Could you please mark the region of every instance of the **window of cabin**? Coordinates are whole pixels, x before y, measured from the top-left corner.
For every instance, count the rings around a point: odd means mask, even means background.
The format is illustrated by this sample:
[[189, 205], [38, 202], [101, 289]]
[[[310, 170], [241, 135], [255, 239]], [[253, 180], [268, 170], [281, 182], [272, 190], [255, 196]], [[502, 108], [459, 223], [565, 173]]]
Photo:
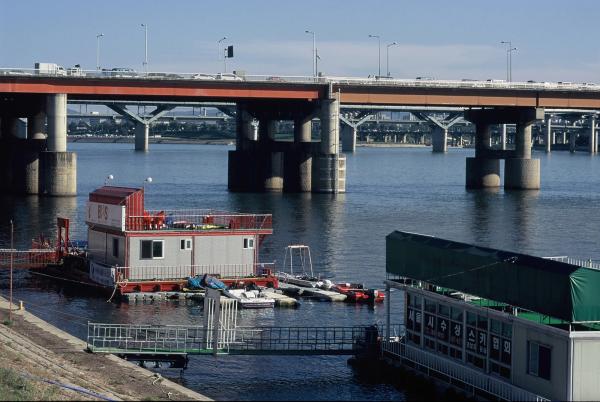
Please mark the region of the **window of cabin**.
[[180, 244], [180, 249], [183, 250], [191, 250], [192, 248], [192, 240], [190, 239], [181, 239]]
[[164, 240], [141, 240], [141, 259], [159, 259], [164, 258]]
[[254, 238], [244, 238], [244, 244], [243, 248], [246, 249], [253, 249], [254, 247]]
[[550, 380], [551, 374], [551, 348], [540, 344], [536, 342], [528, 341], [528, 362], [527, 369], [529, 374], [548, 380]]

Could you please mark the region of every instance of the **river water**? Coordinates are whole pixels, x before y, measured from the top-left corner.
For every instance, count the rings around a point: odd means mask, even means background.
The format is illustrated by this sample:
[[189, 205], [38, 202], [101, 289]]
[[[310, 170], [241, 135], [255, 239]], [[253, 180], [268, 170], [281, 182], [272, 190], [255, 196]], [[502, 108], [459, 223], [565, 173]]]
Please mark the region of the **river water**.
[[[430, 148], [362, 148], [347, 157], [347, 193], [339, 195], [311, 194], [242, 194], [227, 192], [227, 152], [232, 147], [211, 145], [152, 145], [149, 153], [135, 153], [131, 144], [72, 144], [69, 149], [78, 153], [78, 196], [70, 198], [0, 197], [0, 246], [8, 244], [10, 218], [15, 222], [15, 242], [18, 247], [28, 248], [32, 237], [42, 232], [54, 235], [56, 215], [72, 218], [72, 238], [85, 239], [84, 211], [88, 193], [102, 184], [109, 174], [114, 175], [113, 185], [142, 186], [146, 177], [153, 177], [152, 183], [146, 184], [146, 208], [154, 209], [211, 208], [252, 213], [273, 213], [274, 232], [261, 249], [262, 261], [283, 261], [284, 247], [292, 242], [310, 245], [315, 271], [342, 281], [360, 281], [371, 287], [381, 287], [385, 276], [385, 236], [394, 230], [412, 231], [475, 244], [543, 256], [556, 255], [600, 259], [598, 231], [600, 222], [598, 190], [600, 186], [600, 159], [585, 153], [554, 152], [550, 155], [534, 152], [534, 157], [541, 159], [542, 190], [521, 192], [489, 191], [470, 191], [465, 189], [465, 157], [473, 155], [473, 149], [450, 149], [447, 154], [432, 154]], [[357, 374], [348, 366], [344, 357], [324, 357], [222, 356], [215, 357], [192, 357], [188, 369], [183, 372], [161, 369], [161, 373], [215, 399], [245, 400], [350, 400], [411, 400], [411, 389], [402, 389]], [[87, 321], [128, 323], [195, 324], [202, 322], [202, 308], [193, 302], [166, 302], [127, 304], [107, 303], [105, 297], [92, 296], [21, 272], [17, 276], [15, 295], [32, 312], [77, 336], [85, 338]], [[371, 324], [384, 322], [385, 308], [327, 303], [305, 300], [299, 309], [276, 309], [269, 311], [240, 311], [238, 324], [243, 325], [282, 326], [291, 325], [321, 326]], [[393, 320], [399, 321], [401, 308], [400, 294], [392, 295]], [[6, 295], [6, 274], [0, 272], [0, 291]]]

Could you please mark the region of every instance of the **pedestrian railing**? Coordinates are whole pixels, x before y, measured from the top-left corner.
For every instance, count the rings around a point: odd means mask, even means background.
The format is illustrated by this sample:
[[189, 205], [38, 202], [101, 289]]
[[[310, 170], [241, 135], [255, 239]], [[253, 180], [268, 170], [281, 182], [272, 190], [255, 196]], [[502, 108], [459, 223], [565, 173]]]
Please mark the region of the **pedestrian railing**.
[[587, 268], [600, 270], [600, 263], [591, 259], [586, 260], [573, 258], [566, 256], [553, 256], [551, 257], [543, 257], [546, 259], [566, 263], [572, 265], [583, 267]]
[[35, 249], [27, 250], [5, 249], [0, 249], [0, 268], [8, 267], [12, 264], [16, 268], [42, 268], [50, 264], [57, 263], [58, 259], [57, 253], [55, 249]]
[[507, 382], [461, 364], [428, 352], [416, 347], [409, 345], [402, 341], [385, 341], [381, 343], [382, 352], [384, 356], [395, 358], [402, 361], [407, 361], [426, 369], [446, 376], [455, 381], [459, 381], [478, 390], [481, 390], [498, 398], [509, 401], [519, 400], [524, 401], [547, 401], [548, 399], [515, 386]]
[[133, 354], [247, 354], [284, 355], [352, 355], [370, 347], [377, 347], [377, 328], [373, 326], [330, 327], [241, 327], [219, 328], [218, 334], [219, 340], [215, 349], [212, 342], [214, 331], [201, 326], [111, 324], [98, 323], [88, 323], [87, 345], [89, 350], [96, 353]]

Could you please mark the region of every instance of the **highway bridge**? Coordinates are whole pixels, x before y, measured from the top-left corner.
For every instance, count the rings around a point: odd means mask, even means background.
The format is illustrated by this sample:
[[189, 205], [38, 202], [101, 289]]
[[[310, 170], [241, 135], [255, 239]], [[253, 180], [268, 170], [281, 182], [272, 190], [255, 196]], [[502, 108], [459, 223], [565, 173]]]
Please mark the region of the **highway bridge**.
[[[588, 121], [590, 152], [597, 152], [596, 111], [600, 109], [600, 85], [591, 84], [485, 81], [400, 80], [383, 78], [236, 76], [207, 79], [185, 74], [129, 73], [125, 76], [107, 76], [100, 72], [84, 72], [73, 76], [51, 75], [23, 69], [0, 70], [0, 131], [4, 164], [0, 169], [2, 182], [8, 190], [27, 194], [72, 195], [76, 194], [76, 155], [67, 151], [66, 132], [67, 102], [108, 104], [115, 111], [136, 121], [136, 150], [147, 151], [149, 125], [179, 104], [224, 103], [235, 105], [230, 112], [236, 118], [236, 150], [229, 152], [228, 184], [231, 191], [345, 192], [345, 157], [340, 152], [340, 108], [385, 108], [456, 109], [443, 119], [421, 111], [418, 117], [430, 122], [434, 128], [432, 139], [434, 152], [446, 151], [448, 128], [463, 119], [476, 125], [475, 157], [466, 159], [466, 186], [473, 188], [500, 186], [500, 159], [505, 163], [504, 187], [512, 189], [536, 189], [540, 187], [540, 161], [531, 157], [531, 128], [533, 123], [545, 119], [547, 123], [546, 145], [550, 144], [551, 126], [546, 110], [551, 109], [576, 112]], [[516, 124], [515, 150], [496, 150], [491, 148], [491, 124]], [[273, 121], [289, 120], [294, 122], [294, 143], [276, 141]], [[140, 116], [127, 109], [126, 104], [138, 102], [157, 105], [148, 116]], [[27, 138], [16, 138], [14, 124], [18, 118], [28, 118]], [[351, 121], [342, 117], [351, 146], [360, 120]], [[311, 121], [315, 118], [321, 119], [320, 142], [311, 140]], [[258, 121], [258, 133], [254, 129], [254, 121]]]

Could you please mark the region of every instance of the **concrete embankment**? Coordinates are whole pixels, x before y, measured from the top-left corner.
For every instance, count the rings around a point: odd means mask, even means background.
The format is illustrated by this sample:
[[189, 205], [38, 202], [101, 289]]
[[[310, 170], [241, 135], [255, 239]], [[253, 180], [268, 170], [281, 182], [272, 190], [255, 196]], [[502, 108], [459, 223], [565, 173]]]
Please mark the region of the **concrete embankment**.
[[139, 400], [211, 400], [209, 398], [186, 388], [157, 374], [112, 355], [93, 354], [86, 351], [86, 343], [57, 328], [26, 311], [13, 311], [13, 321], [7, 326], [8, 302], [0, 296], [0, 365], [4, 368], [8, 368], [32, 382], [51, 384], [60, 388], [60, 394], [53, 394], [53, 398], [78, 400], [82, 399]]

